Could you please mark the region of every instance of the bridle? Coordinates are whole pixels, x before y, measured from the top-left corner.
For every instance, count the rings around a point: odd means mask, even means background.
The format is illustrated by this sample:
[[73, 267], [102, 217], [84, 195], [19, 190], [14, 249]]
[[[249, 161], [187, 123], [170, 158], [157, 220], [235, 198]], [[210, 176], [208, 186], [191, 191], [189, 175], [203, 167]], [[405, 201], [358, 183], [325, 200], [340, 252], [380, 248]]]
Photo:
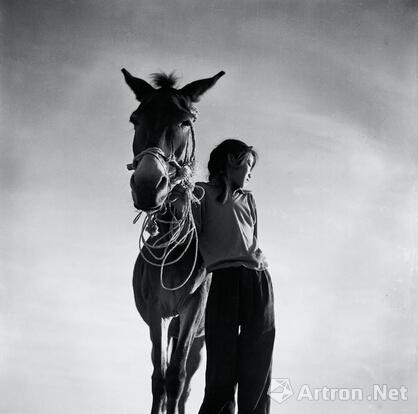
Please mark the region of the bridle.
[[132, 164], [127, 164], [127, 169], [131, 171], [136, 169], [142, 158], [146, 155], [150, 155], [156, 158], [163, 168], [165, 176], [167, 176], [169, 180], [169, 193], [173, 187], [180, 184], [189, 186], [193, 173], [195, 162], [195, 135], [192, 122], [189, 121], [190, 131], [191, 129], [192, 147], [191, 156], [187, 156], [189, 142], [187, 141], [186, 150], [185, 148], [186, 157], [184, 161], [180, 163], [175, 160], [174, 149], [171, 149], [171, 153], [167, 156], [161, 148], [157, 147], [150, 147], [142, 151], [134, 157]]
[[[127, 165], [127, 170], [135, 170], [142, 158], [146, 155], [150, 155], [156, 158], [163, 168], [165, 176], [169, 178], [169, 191], [165, 202], [156, 210], [147, 213], [142, 225], [139, 242], [139, 246], [142, 257], [148, 263], [154, 266], [160, 267], [160, 282], [163, 289], [173, 291], [180, 289], [187, 283], [192, 275], [196, 265], [198, 253], [198, 245], [197, 232], [192, 212], [191, 203], [199, 203], [204, 195], [204, 189], [192, 183], [195, 164], [195, 135], [192, 122], [190, 122], [192, 145], [191, 156], [187, 156], [189, 141], [187, 143], [185, 151], [185, 160], [180, 163], [175, 159], [174, 150], [167, 156], [160, 147], [149, 147], [135, 156], [132, 163]], [[187, 278], [178, 286], [171, 288], [165, 286], [163, 280], [163, 273], [164, 267], [178, 262], [184, 255], [192, 243], [195, 238], [195, 248], [193, 265]], [[169, 231], [150, 242], [145, 237], [145, 231], [156, 238], [159, 233], [159, 224], [169, 225]], [[182, 217], [178, 220], [175, 215], [174, 204], [180, 198], [184, 200], [184, 208]], [[179, 255], [171, 261], [167, 261], [168, 257], [177, 246], [185, 246]], [[165, 220], [161, 217], [167, 212], [171, 213], [171, 220]], [[201, 196], [197, 197], [194, 193], [195, 187], [201, 189]], [[139, 211], [133, 222], [135, 225], [143, 211]], [[162, 255], [155, 254], [156, 250], [162, 250]], [[152, 259], [146, 257], [144, 250], [148, 252]]]

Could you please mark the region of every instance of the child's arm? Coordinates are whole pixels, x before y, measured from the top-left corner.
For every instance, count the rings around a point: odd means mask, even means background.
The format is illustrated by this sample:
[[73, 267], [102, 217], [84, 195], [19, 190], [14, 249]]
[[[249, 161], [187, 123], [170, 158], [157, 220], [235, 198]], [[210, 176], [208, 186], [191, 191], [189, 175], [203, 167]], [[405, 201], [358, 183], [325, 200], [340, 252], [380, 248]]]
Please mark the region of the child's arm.
[[256, 206], [255, 199], [252, 193], [250, 193], [250, 206], [254, 222], [254, 235], [257, 239], [258, 237], [258, 222], [257, 211]]
[[[254, 196], [251, 194], [250, 204], [253, 216], [254, 222], [254, 236], [257, 241], [258, 241], [258, 219], [256, 205]], [[266, 267], [268, 266], [268, 262], [264, 254], [259, 247], [255, 252], [258, 257], [258, 258], [264, 265]]]
[[254, 231], [254, 235], [258, 240], [258, 221], [257, 212], [255, 208], [255, 218]]

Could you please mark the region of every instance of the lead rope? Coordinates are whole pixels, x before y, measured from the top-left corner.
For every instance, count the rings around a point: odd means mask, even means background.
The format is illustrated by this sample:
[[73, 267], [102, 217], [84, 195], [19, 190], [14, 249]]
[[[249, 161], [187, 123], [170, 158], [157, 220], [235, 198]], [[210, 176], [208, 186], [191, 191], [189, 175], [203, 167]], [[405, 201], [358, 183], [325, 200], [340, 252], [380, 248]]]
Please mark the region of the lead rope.
[[[197, 232], [192, 211], [192, 203], [200, 203], [204, 196], [205, 192], [204, 188], [196, 185], [192, 183], [193, 168], [195, 161], [195, 133], [191, 122], [190, 124], [192, 139], [192, 154], [190, 160], [181, 166], [171, 156], [167, 158], [160, 148], [150, 148], [142, 152], [135, 157], [133, 163], [126, 166], [130, 170], [134, 170], [142, 157], [146, 154], [150, 154], [157, 158], [164, 167], [170, 179], [170, 189], [169, 198], [173, 188], [178, 185], [183, 193], [184, 201], [183, 216], [179, 219], [176, 218], [172, 205], [178, 198], [167, 202], [156, 212], [148, 213], [142, 224], [139, 241], [140, 252], [143, 259], [149, 264], [160, 268], [160, 283], [162, 288], [168, 291], [175, 291], [181, 289], [190, 279], [195, 269], [198, 253], [198, 243]], [[180, 261], [190, 246], [194, 237], [196, 239], [193, 263], [192, 267], [186, 279], [179, 285], [172, 288], [165, 286], [163, 279], [165, 266], [172, 265]], [[145, 231], [152, 236], [157, 236], [158, 232], [158, 223], [169, 225], [169, 230], [151, 243], [145, 238]], [[179, 255], [171, 261], [167, 262], [168, 257], [175, 249], [182, 245], [186, 245]], [[173, 218], [169, 221], [157, 217], [166, 213], [168, 207]], [[174, 167], [176, 171], [175, 175], [171, 176], [167, 165]], [[199, 188], [202, 194], [198, 197], [192, 192], [195, 188]], [[144, 247], [155, 261], [148, 259], [143, 251]], [[142, 214], [142, 210], [133, 220], [134, 225], [138, 221]], [[154, 253], [155, 249], [164, 251], [160, 257]], [[162, 241], [168, 236], [168, 241]]]
[[[195, 186], [203, 192], [198, 198], [191, 193], [191, 196], [185, 193], [185, 208], [183, 218], [168, 221], [157, 217], [160, 212], [148, 214], [142, 225], [140, 236], [140, 249], [143, 259], [149, 264], [160, 268], [160, 283], [162, 288], [169, 291], [174, 291], [182, 288], [190, 279], [195, 269], [198, 253], [198, 246], [197, 231], [194, 220], [191, 206], [192, 202], [200, 202], [204, 195], [204, 189], [200, 186]], [[167, 287], [164, 283], [164, 270], [165, 266], [173, 265], [181, 260], [189, 248], [194, 237], [196, 241], [195, 246], [193, 263], [188, 275], [184, 281], [179, 285], [173, 288]], [[145, 232], [149, 232], [149, 226], [156, 222], [170, 225], [169, 231], [152, 242], [145, 239]], [[179, 246], [184, 246], [179, 255], [170, 261], [167, 261], [171, 253]], [[150, 254], [153, 260], [146, 257], [144, 249]], [[163, 251], [161, 255], [154, 253], [155, 249]], [[170, 208], [171, 215], [174, 216], [174, 210]], [[167, 237], [169, 238], [164, 242], [163, 240]]]

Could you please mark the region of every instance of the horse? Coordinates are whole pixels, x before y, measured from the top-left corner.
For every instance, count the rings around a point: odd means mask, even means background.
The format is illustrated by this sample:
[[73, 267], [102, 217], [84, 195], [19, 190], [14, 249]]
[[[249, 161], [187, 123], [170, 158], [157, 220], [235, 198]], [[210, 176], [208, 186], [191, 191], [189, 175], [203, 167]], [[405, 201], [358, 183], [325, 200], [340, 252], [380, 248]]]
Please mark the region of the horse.
[[[211, 78], [201, 79], [190, 83], [180, 89], [176, 88], [178, 79], [174, 74], [157, 73], [151, 75], [153, 85], [132, 75], [123, 68], [124, 79], [141, 105], [130, 115], [130, 121], [134, 126], [133, 152], [134, 160], [127, 168], [133, 171], [130, 181], [133, 202], [136, 209], [147, 214], [145, 229], [150, 235], [143, 243], [136, 261], [133, 274], [133, 288], [136, 307], [144, 321], [148, 324], [152, 346], [152, 414], [184, 414], [186, 402], [190, 392], [190, 380], [201, 362], [201, 353], [204, 343], [204, 313], [210, 282], [210, 276], [205, 269], [197, 248], [197, 238], [190, 210], [185, 207], [184, 200], [195, 198], [192, 181], [195, 152], [195, 138], [193, 124], [196, 118], [195, 102], [225, 74], [223, 70]], [[189, 227], [179, 226], [176, 231], [176, 243], [167, 251], [173, 232], [173, 223], [188, 223]], [[161, 246], [165, 246], [165, 257], [161, 256]], [[182, 197], [171, 197], [181, 192]]]

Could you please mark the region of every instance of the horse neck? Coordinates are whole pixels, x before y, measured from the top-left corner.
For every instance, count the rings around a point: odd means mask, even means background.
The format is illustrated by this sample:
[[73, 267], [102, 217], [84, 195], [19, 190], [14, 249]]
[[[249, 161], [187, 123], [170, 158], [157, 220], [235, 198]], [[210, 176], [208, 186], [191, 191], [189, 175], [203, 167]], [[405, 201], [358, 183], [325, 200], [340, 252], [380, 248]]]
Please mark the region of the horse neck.
[[[158, 217], [159, 220], [163, 220], [163, 222], [159, 221], [158, 226], [160, 235], [167, 235], [164, 239], [164, 241], [167, 241], [170, 236], [170, 231], [172, 230], [171, 225], [171, 223], [175, 223], [184, 218], [184, 213], [180, 213], [175, 215], [174, 213], [167, 209], [167, 211], [159, 216]], [[185, 228], [184, 228], [178, 238], [182, 238], [185, 234], [185, 232], [189, 229]]]

